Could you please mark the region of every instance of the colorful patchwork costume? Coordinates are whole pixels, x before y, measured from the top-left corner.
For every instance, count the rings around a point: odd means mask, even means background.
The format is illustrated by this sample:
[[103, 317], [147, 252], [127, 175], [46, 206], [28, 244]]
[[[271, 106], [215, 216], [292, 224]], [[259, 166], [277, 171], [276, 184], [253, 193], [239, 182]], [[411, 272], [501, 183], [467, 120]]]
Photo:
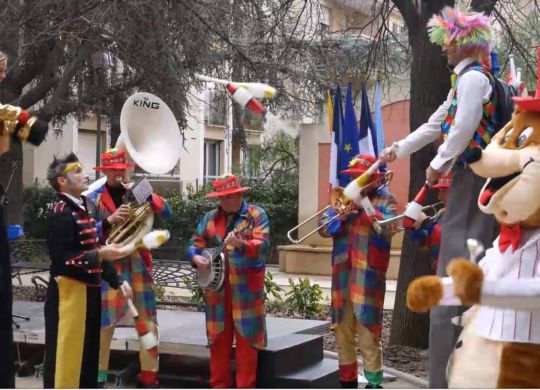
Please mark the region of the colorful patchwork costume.
[[[130, 284], [133, 292], [133, 302], [137, 309], [141, 318], [144, 318], [153, 332], [158, 335], [156, 308], [156, 299], [152, 274], [152, 258], [149, 250], [142, 247], [127, 257], [115, 262], [119, 275]], [[118, 290], [109, 289], [105, 284], [102, 288], [101, 341], [99, 370], [100, 374], [99, 382], [105, 382], [109, 363], [110, 345], [117, 323], [122, 320], [128, 311], [127, 303]], [[123, 187], [113, 188], [105, 184], [87, 196], [97, 206], [97, 217], [100, 225], [101, 241], [105, 242], [110, 230], [110, 225], [106, 220], [122, 203], [122, 198], [126, 191]], [[141, 372], [138, 378], [142, 385], [152, 386], [157, 384], [157, 373], [159, 369], [158, 359], [150, 355], [144, 348], [141, 342], [140, 354]], [[124, 170], [130, 166], [126, 162], [125, 152], [117, 149], [111, 149], [102, 154], [102, 165], [95, 169], [111, 169]], [[170, 208], [161, 197], [153, 193], [150, 202], [153, 212], [167, 218], [170, 214]]]
[[[420, 250], [424, 252], [429, 252], [431, 256], [431, 270], [434, 275], [437, 270], [440, 247], [442, 229], [441, 228], [441, 220], [445, 209], [441, 209], [437, 214], [432, 217], [426, 218], [422, 221], [421, 225], [417, 228], [406, 229], [407, 235], [414, 241], [419, 244]], [[434, 189], [443, 189], [447, 190], [450, 186], [451, 182], [451, 175], [442, 175], [439, 179], [437, 184], [432, 187]]]
[[[336, 332], [336, 341], [338, 348], [340, 381], [343, 388], [358, 388], [358, 373], [355, 337], [363, 360], [364, 374], [370, 387], [379, 387], [382, 382], [382, 357], [381, 336], [383, 308], [386, 284], [386, 272], [389, 264], [391, 240], [391, 233], [385, 231], [380, 235], [375, 232], [372, 226], [372, 220], [363, 209], [356, 214], [351, 214], [343, 221], [337, 218], [321, 230], [321, 235], [333, 237], [332, 264], [332, 289], [331, 293], [332, 325]], [[375, 217], [379, 220], [391, 218], [396, 215], [396, 200], [386, 189], [381, 189], [368, 195], [375, 210]], [[341, 173], [352, 174], [362, 174], [377, 160], [373, 155], [360, 155], [351, 161], [350, 167]], [[331, 207], [321, 219], [321, 225], [337, 214]]]
[[[219, 246], [226, 235], [228, 227], [237, 229], [237, 236], [245, 240], [245, 245], [239, 250], [229, 245], [225, 251], [226, 258], [224, 287], [218, 291], [205, 290], [206, 329], [211, 353], [210, 370], [211, 374], [210, 383], [211, 387], [232, 387], [231, 373], [232, 343], [236, 338], [236, 387], [256, 387], [257, 360], [258, 350], [266, 347], [266, 335], [264, 301], [265, 262], [269, 245], [269, 223], [266, 213], [262, 208], [242, 201], [240, 209], [236, 214], [227, 214], [219, 207], [207, 213], [200, 222], [192, 238], [192, 243], [188, 251], [188, 257], [192, 260], [194, 255], [200, 254], [204, 248]], [[227, 175], [213, 182], [215, 192], [209, 193], [207, 197], [219, 197], [246, 191], [250, 187], [240, 187], [237, 178], [232, 175]]]

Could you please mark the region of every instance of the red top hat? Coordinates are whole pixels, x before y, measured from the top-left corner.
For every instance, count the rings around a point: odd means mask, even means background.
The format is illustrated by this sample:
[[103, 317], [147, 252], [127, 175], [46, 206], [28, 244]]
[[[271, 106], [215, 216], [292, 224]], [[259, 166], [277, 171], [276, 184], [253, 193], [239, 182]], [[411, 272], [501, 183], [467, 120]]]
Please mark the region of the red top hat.
[[227, 174], [215, 180], [212, 184], [214, 191], [205, 196], [209, 198], [220, 197], [236, 193], [244, 192], [250, 189], [250, 187], [241, 187], [237, 178], [237, 177], [231, 174]]
[[107, 169], [116, 170], [124, 170], [128, 168], [134, 167], [134, 164], [127, 163], [125, 151], [117, 148], [113, 148], [105, 151], [101, 156], [101, 165], [94, 167], [95, 170], [100, 171]]
[[447, 173], [449, 174], [441, 175], [439, 178], [437, 184], [432, 187], [433, 189], [448, 188], [450, 187], [452, 180], [452, 175], [451, 173]]
[[513, 97], [513, 100], [517, 106], [526, 111], [536, 112], [540, 112], [540, 45], [537, 49], [538, 55], [538, 59], [539, 59], [538, 63], [537, 78], [537, 86], [535, 94], [535, 97], [529, 97], [531, 96], [523, 97]]
[[[361, 174], [365, 172], [368, 168], [378, 160], [375, 156], [367, 154], [360, 154], [353, 158], [352, 158], [349, 164], [349, 168], [340, 172], [340, 173], [345, 174]], [[383, 175], [383, 173], [379, 172], [374, 172], [374, 175]]]

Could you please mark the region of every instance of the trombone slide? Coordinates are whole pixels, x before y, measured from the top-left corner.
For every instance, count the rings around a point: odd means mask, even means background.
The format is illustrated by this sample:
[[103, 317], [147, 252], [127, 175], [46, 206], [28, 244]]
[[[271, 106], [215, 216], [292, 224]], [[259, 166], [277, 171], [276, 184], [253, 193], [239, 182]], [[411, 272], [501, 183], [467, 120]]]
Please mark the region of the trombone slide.
[[287, 237], [292, 244], [298, 244], [318, 231], [322, 228], [326, 226], [330, 223], [337, 218], [341, 215], [339, 213], [323, 224], [314, 229], [302, 237], [295, 239], [291, 237], [292, 232], [300, 229], [304, 225], [310, 221], [317, 217], [323, 213], [331, 207], [330, 204], [323, 209], [314, 214], [310, 217], [294, 227], [287, 232]]
[[[340, 208], [336, 205], [332, 205], [336, 202], [330, 204], [288, 231], [287, 236], [290, 242], [294, 244], [298, 244], [305, 240], [305, 239], [318, 232], [325, 227], [338, 218], [343, 214], [348, 214], [356, 211], [352, 209], [352, 203], [343, 201], [343, 196], [341, 193], [343, 189], [336, 187], [333, 191], [338, 194], [336, 199], [341, 201]], [[303, 236], [295, 240], [291, 235], [291, 234], [310, 221], [322, 214], [331, 207], [336, 210], [337, 214]], [[371, 224], [377, 233], [380, 234], [382, 230], [376, 223], [376, 212], [371, 202], [368, 197], [364, 197], [360, 202], [359, 206], [365, 209], [366, 215], [369, 219]]]
[[[287, 236], [290, 242], [294, 244], [298, 244], [330, 223], [343, 214], [347, 214], [353, 211], [354, 205], [364, 209], [370, 222], [377, 234], [382, 233], [382, 228], [377, 223], [376, 212], [368, 196], [361, 197], [362, 190], [369, 184], [371, 176], [380, 167], [381, 161], [380, 159], [373, 164], [361, 175], [347, 185], [345, 189], [338, 187], [333, 188], [330, 197], [330, 204], [287, 232]], [[293, 232], [314, 218], [320, 215], [331, 207], [338, 213], [327, 221], [302, 237], [295, 240], [290, 236]], [[388, 185], [392, 179], [393, 175], [393, 171], [388, 171], [384, 177], [384, 183], [376, 190], [378, 191]]]

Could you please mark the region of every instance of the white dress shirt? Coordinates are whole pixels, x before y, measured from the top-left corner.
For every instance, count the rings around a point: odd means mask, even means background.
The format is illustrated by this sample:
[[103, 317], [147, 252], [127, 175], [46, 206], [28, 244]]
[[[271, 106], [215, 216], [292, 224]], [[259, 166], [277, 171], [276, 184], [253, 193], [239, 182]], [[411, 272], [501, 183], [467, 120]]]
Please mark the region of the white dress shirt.
[[77, 198], [67, 193], [63, 193], [62, 191], [62, 194], [71, 200], [78, 206], [83, 210], [86, 210], [84, 206], [82, 198]]
[[[468, 146], [481, 120], [483, 112], [483, 105], [489, 101], [492, 91], [489, 79], [479, 71], [469, 71], [458, 77], [457, 85], [458, 94], [457, 99], [457, 108], [453, 126], [449, 130], [446, 140], [440, 146], [436, 155], [429, 165], [434, 169], [444, 173], [449, 171], [455, 162]], [[441, 135], [441, 125], [447, 114], [453, 98], [452, 88], [448, 94], [446, 101], [432, 114], [429, 120], [405, 138], [394, 143], [396, 147], [396, 154], [398, 158], [407, 157], [427, 144], [436, 141]], [[475, 61], [472, 57], [463, 60], [454, 68], [453, 72], [458, 75], [469, 65]]]
[[476, 331], [480, 336], [494, 340], [540, 344], [540, 229], [536, 229], [527, 241], [513, 253], [510, 247], [502, 254], [498, 248], [498, 237], [494, 243], [494, 247], [487, 251], [484, 259], [480, 264], [483, 269], [485, 277], [482, 289], [481, 305], [475, 323]]

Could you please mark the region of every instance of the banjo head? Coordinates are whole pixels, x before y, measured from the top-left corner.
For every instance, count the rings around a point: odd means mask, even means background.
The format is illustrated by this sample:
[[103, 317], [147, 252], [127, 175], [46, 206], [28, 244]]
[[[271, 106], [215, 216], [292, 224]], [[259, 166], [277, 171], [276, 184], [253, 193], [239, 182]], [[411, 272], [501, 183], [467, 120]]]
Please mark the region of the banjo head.
[[221, 289], [225, 276], [224, 261], [224, 257], [223, 253], [218, 253], [217, 248], [207, 248], [200, 254], [210, 262], [210, 268], [205, 269], [197, 268], [198, 276], [198, 282], [200, 287], [206, 289], [213, 291], [217, 291]]

